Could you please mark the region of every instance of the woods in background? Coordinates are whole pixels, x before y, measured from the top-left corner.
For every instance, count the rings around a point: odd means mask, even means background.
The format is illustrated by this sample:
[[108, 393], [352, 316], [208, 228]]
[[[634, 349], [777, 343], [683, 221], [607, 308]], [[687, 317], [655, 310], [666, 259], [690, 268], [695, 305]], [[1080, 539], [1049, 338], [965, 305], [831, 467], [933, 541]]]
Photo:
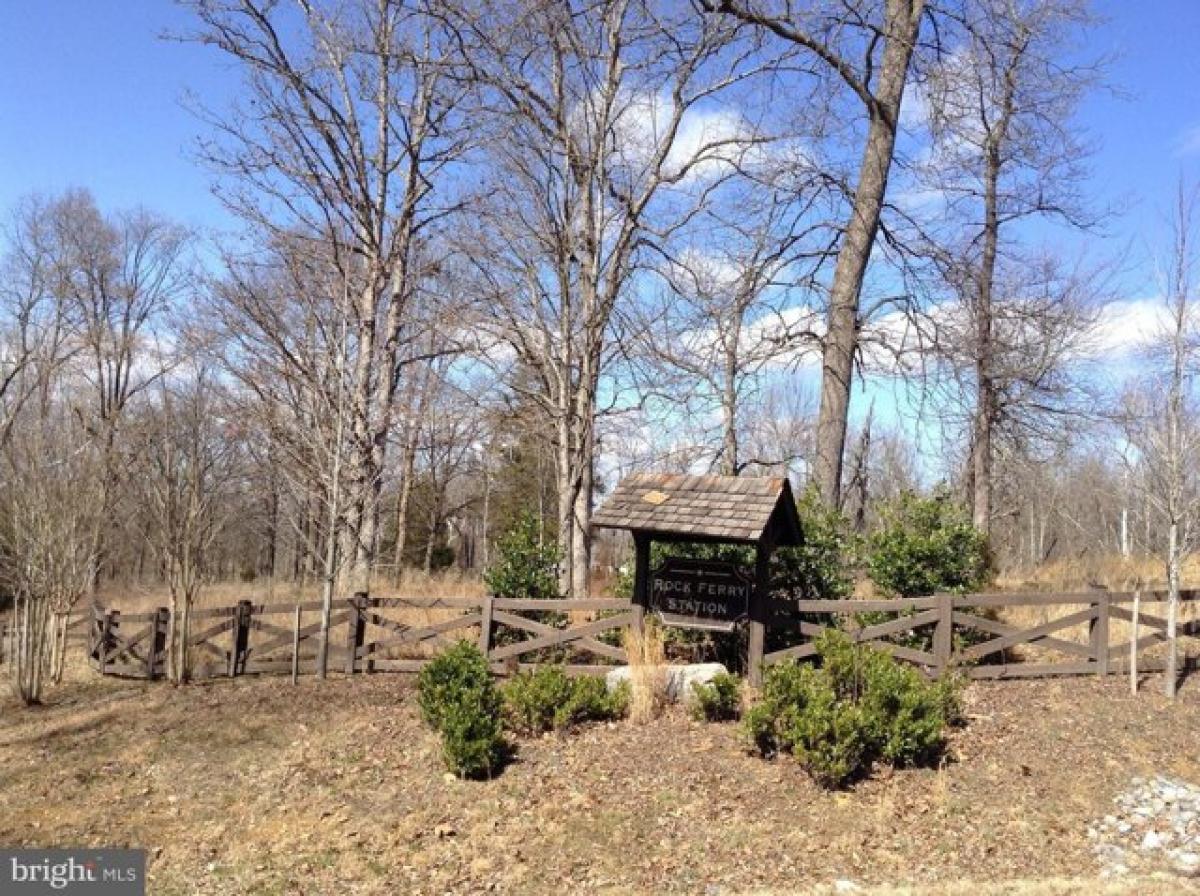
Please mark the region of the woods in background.
[[1194, 542], [1191, 265], [1190, 210], [1170, 240], [1167, 389], [1107, 379], [1094, 351], [1111, 265], [1071, 247], [1106, 217], [1086, 191], [1087, 138], [1072, 123], [1080, 103], [1100, 82], [1103, 61], [1082, 55], [1093, 20], [1085, 0], [766, 2], [367, 0], [340, 3], [194, 2], [194, 40], [238, 67], [245, 87], [232, 108], [199, 109], [200, 158], [242, 231], [224, 238], [189, 231], [158, 212], [99, 208], [84, 189], [26, 199], [8, 213], [0, 292], [0, 593], [17, 603], [22, 696], [35, 701], [70, 608], [112, 582], [164, 583], [172, 601], [172, 676], [185, 676], [188, 613], [205, 581], [237, 578], [322, 591], [326, 624], [336, 595], [402, 584], [405, 569], [486, 568], [498, 538], [521, 522], [560, 556], [559, 593], [587, 597], [594, 569], [620, 560], [593, 544], [591, 508], [619, 475], [637, 469], [793, 476], [865, 532], [886, 500], [943, 483], [970, 508], [998, 566], [1023, 567], [1094, 554], [1163, 553], [1173, 573]]

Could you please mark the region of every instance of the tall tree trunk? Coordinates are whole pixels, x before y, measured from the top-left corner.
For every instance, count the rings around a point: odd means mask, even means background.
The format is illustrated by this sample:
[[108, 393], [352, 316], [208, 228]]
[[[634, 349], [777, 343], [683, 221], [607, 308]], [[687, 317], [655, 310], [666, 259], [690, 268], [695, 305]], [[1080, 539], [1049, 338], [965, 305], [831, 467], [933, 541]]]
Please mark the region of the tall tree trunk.
[[887, 0], [884, 56], [878, 76], [878, 85], [868, 105], [869, 125], [850, 217], [839, 250], [831, 291], [826, 333], [822, 353], [822, 380], [816, 442], [814, 477], [823, 500], [831, 508], [840, 506], [842, 468], [852, 384], [853, 366], [858, 343], [860, 294], [879, 224], [894, 152], [900, 110], [911, 57], [919, 30], [924, 0]]
[[323, 578], [321, 601], [320, 629], [317, 662], [317, 677], [322, 680], [327, 677], [328, 659], [330, 644], [330, 629], [333, 600], [337, 577], [337, 538], [330, 534], [326, 540], [325, 572]]
[[720, 471], [723, 475], [737, 476], [739, 472], [739, 449], [737, 427], [737, 344], [740, 339], [740, 327], [735, 327], [730, 340], [731, 344], [726, 346], [724, 357], [722, 411], [723, 436]]
[[[167, 639], [167, 672], [169, 680], [179, 684], [182, 680], [182, 667], [180, 659], [181, 649], [180, 629], [182, 620], [180, 610], [178, 577], [173, 571], [170, 575], [171, 580], [169, 586], [169, 615]], [[151, 637], [149, 650], [153, 650], [154, 637]]]
[[592, 509], [593, 475], [593, 459], [588, 449], [586, 458], [581, 461], [580, 477], [581, 483], [575, 497], [572, 519], [574, 530], [572, 537], [571, 574], [571, 597], [585, 599], [590, 596], [590, 576], [592, 539], [590, 530]]
[[393, 573], [394, 583], [397, 588], [401, 585], [403, 574], [403, 560], [408, 531], [408, 517], [419, 435], [419, 427], [410, 423], [404, 446], [400, 487], [397, 500], [396, 521], [396, 539], [393, 557]]
[[17, 644], [14, 667], [14, 688], [18, 697], [28, 706], [41, 703], [44, 670], [46, 665], [48, 606], [46, 601], [25, 595], [16, 600]]
[[51, 615], [50, 680], [52, 684], [57, 684], [62, 681], [65, 663], [67, 628], [69, 612], [61, 612], [54, 610]]
[[577, 489], [575, 485], [573, 455], [573, 433], [570, 419], [565, 414], [558, 424], [558, 444], [556, 448], [556, 475], [558, 487], [558, 539], [560, 556], [559, 591], [564, 598], [572, 596], [573, 575], [572, 564], [575, 529], [574, 514]]
[[858, 444], [853, 455], [848, 488], [853, 509], [852, 518], [856, 532], [865, 532], [870, 488], [870, 476], [869, 471], [873, 417], [873, 405], [865, 420]]
[[348, 523], [344, 531], [342, 560], [346, 565], [346, 588], [353, 592], [369, 592], [371, 574], [374, 560], [375, 525], [377, 520], [380, 471], [376, 465], [377, 452], [372, 418], [377, 378], [391, 374], [376, 369], [377, 325], [374, 310], [376, 306], [376, 281], [371, 277], [360, 298], [356, 324], [357, 340], [352, 384], [349, 397], [351, 452], [349, 487], [347, 493]]
[[278, 536], [280, 505], [280, 495], [278, 483], [273, 475], [270, 482], [267, 509], [266, 554], [264, 572], [271, 581], [271, 588], [276, 574], [278, 555]]
[[483, 569], [487, 568], [490, 562], [490, 547], [489, 543], [490, 533], [490, 512], [492, 481], [490, 471], [485, 468], [484, 477], [484, 490], [481, 515], [478, 566]]
[[[1002, 132], [989, 138], [984, 164], [984, 215], [981, 256], [974, 301], [976, 400], [973, 427], [972, 456], [973, 493], [972, 497], [973, 523], [980, 532], [989, 535], [992, 514], [993, 458], [993, 425], [998, 412], [995, 378], [993, 336], [993, 295], [999, 238], [998, 188], [1001, 169], [999, 142], [1006, 135]], [[999, 128], [1007, 128], [1006, 120], [1002, 118]]]
[[1167, 697], [1173, 699], [1176, 695], [1178, 676], [1178, 650], [1177, 627], [1182, 554], [1178, 523], [1173, 521], [1169, 528], [1168, 561], [1167, 575], [1168, 579], [1167, 640], [1167, 656], [1164, 692]]
[[[993, 426], [996, 414], [996, 393], [991, 374], [990, 337], [987, 346], [976, 358], [976, 403], [973, 424], [971, 470], [972, 488], [972, 514], [974, 527], [985, 535], [990, 534], [992, 511], [993, 479]], [[986, 325], [980, 324], [981, 329]]]

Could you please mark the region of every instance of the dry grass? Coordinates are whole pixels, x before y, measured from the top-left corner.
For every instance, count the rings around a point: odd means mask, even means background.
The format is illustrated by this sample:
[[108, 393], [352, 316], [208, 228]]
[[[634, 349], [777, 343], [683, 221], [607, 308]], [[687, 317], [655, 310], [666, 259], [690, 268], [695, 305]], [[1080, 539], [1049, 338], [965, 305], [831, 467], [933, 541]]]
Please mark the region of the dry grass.
[[646, 723], [660, 716], [667, 701], [667, 676], [664, 635], [660, 626], [653, 617], [648, 617], [641, 630], [631, 627], [623, 632], [623, 641], [628, 657], [630, 669], [631, 694], [629, 718], [636, 723]]
[[[264, 580], [250, 582], [216, 582], [207, 584], [201, 591], [193, 608], [200, 611], [230, 607], [244, 599], [276, 610], [255, 617], [270, 625], [291, 631], [294, 623], [294, 604], [320, 601], [321, 587], [320, 582], [304, 584]], [[454, 570], [429, 575], [411, 571], [398, 588], [390, 581], [379, 581], [371, 595], [380, 598], [411, 597], [421, 598], [482, 597], [485, 588], [479, 577]], [[110, 585], [100, 593], [100, 603], [125, 615], [142, 614], [170, 603], [165, 586]], [[393, 607], [376, 609], [378, 615], [391, 622], [412, 628], [423, 628], [462, 614], [462, 609]], [[384, 647], [375, 656], [380, 659], [418, 659], [435, 655], [445, 643], [434, 640]], [[292, 644], [288, 641], [265, 653], [259, 653], [258, 660], [290, 659]], [[387, 628], [368, 623], [365, 633], [366, 643], [383, 640], [396, 634]], [[220, 654], [232, 649], [232, 632], [223, 632], [207, 639]], [[201, 667], [213, 660], [212, 654], [194, 651], [191, 660], [194, 674], [213, 673]], [[448, 637], [478, 639], [478, 625], [452, 631]], [[316, 609], [301, 612], [300, 626], [305, 627], [319, 622], [320, 614]], [[340, 623], [331, 632], [334, 649], [341, 649], [346, 625]], [[315, 639], [302, 644], [301, 661], [311, 662], [315, 649]], [[201, 618], [193, 621], [193, 634], [202, 634], [215, 620]], [[250, 644], [262, 644], [275, 635], [252, 632]], [[129, 624], [135, 632], [143, 623], [134, 622]]]
[[[1098, 557], [1055, 561], [1033, 570], [1010, 572], [997, 577], [993, 589], [1000, 591], [1087, 591], [1101, 588], [1116, 592], [1165, 589], [1161, 559], [1147, 556], [1126, 558], [1116, 554]], [[1003, 608], [998, 615], [1002, 621], [1023, 628], [1033, 628], [1083, 609], [1079, 603], [1047, 606], [1017, 606]], [[1109, 624], [1109, 644], [1129, 643], [1132, 633], [1131, 623], [1113, 617]], [[1053, 637], [1081, 644], [1088, 643], [1090, 635], [1088, 623], [1081, 624], [1053, 632]], [[1200, 618], [1200, 602], [1181, 602], [1177, 619], [1182, 623]], [[1200, 581], [1200, 557], [1190, 557], [1184, 566], [1184, 584]], [[1017, 652], [1025, 659], [1046, 659], [1058, 656], [1051, 650], [1025, 645]], [[1142, 601], [1141, 613], [1165, 619], [1168, 604], [1160, 601]], [[1183, 637], [1179, 643], [1181, 655], [1200, 655], [1200, 639]], [[1148, 658], [1159, 658], [1165, 651], [1165, 644], [1141, 653]], [[1144, 624], [1139, 630], [1139, 638], [1151, 632]]]
[[[1015, 606], [1001, 609], [999, 617], [1002, 621], [1020, 628], [1032, 628], [1077, 612], [1085, 607], [1081, 604], [1063, 604], [1043, 606]], [[1052, 636], [1062, 640], [1083, 644], [1089, 643], [1090, 631], [1087, 622], [1055, 631]], [[1132, 625], [1122, 619], [1110, 618], [1109, 627], [1109, 644], [1129, 643], [1132, 632]], [[1180, 624], [1200, 618], [1200, 605], [1196, 602], [1180, 602], [1178, 617]], [[1165, 618], [1168, 605], [1164, 602], [1145, 602], [1141, 604], [1141, 614]], [[1190, 655], [1200, 655], [1200, 641], [1194, 638], [1180, 637], [1180, 652]], [[1155, 658], [1166, 646], [1160, 644], [1144, 654]], [[1143, 624], [1139, 629], [1139, 637], [1144, 637], [1153, 630]], [[1127, 609], [1132, 609], [1132, 603], [1122, 605]]]
[[[318, 600], [321, 594], [320, 582], [299, 583], [290, 581], [263, 579], [250, 582], [227, 581], [208, 583], [202, 589], [195, 606], [200, 609], [228, 606], [244, 600], [268, 604], [285, 604]], [[427, 598], [434, 597], [481, 597], [486, 590], [480, 577], [455, 570], [435, 573], [409, 572], [398, 587], [390, 579], [377, 581], [372, 588], [372, 596], [385, 598], [406, 596]], [[157, 584], [149, 587], [135, 584], [110, 584], [103, 588], [99, 596], [101, 605], [127, 613], [147, 612], [170, 603], [165, 585]]]
[[[1005, 571], [998, 575], [994, 584], [996, 591], [1075, 591], [1101, 587], [1116, 591], [1165, 589], [1165, 572], [1162, 558], [1143, 556], [1126, 558], [1116, 554], [1057, 560], [1033, 569], [1018, 569]], [[1183, 567], [1183, 579], [1185, 583], [1200, 582], [1200, 555], [1188, 557]]]

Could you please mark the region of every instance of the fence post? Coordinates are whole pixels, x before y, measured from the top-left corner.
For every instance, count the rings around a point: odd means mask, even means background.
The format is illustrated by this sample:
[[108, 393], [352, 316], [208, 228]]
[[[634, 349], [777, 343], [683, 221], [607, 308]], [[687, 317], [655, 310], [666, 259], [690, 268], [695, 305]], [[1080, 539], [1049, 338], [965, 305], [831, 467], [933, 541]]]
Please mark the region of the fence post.
[[298, 603], [295, 608], [294, 619], [292, 649], [291, 680], [292, 686], [297, 684], [299, 669], [299, 649], [301, 618], [301, 608]]
[[755, 559], [755, 586], [750, 608], [748, 655], [748, 679], [751, 686], [758, 689], [762, 683], [765, 642], [767, 607], [770, 591], [770, 561], [774, 546], [770, 541], [764, 540], [757, 545]]
[[109, 661], [109, 654], [113, 646], [119, 625], [120, 610], [110, 610], [105, 613], [102, 625], [102, 630], [98, 655], [100, 673], [104, 674]]
[[358, 653], [364, 643], [366, 622], [365, 615], [369, 596], [364, 592], [356, 592], [349, 601], [351, 611], [348, 618], [347, 641], [346, 645], [347, 655], [345, 667], [346, 674], [353, 674], [357, 667]]
[[494, 608], [493, 604], [494, 598], [490, 592], [483, 596], [481, 604], [481, 627], [479, 641], [479, 649], [486, 659], [489, 656], [492, 638], [493, 616]]
[[938, 615], [933, 642], [933, 649], [936, 668], [939, 675], [944, 674], [949, 669], [953, 650], [953, 596], [948, 593], [940, 593], [935, 596]]
[[157, 608], [151, 621], [151, 629], [146, 659], [147, 678], [151, 680], [155, 679], [164, 666], [163, 657], [166, 646], [167, 630], [169, 626], [170, 612], [165, 606]]
[[252, 603], [248, 600], [240, 600], [235, 608], [232, 648], [230, 656], [228, 677], [234, 677], [244, 671], [246, 653], [248, 649], [249, 633], [252, 611]]
[[1106, 592], [1098, 595], [1096, 599], [1096, 616], [1090, 621], [1090, 644], [1098, 675], [1105, 676], [1109, 673], [1109, 631], [1110, 609], [1110, 595]]
[[762, 682], [764, 648], [765, 644], [765, 626], [760, 620], [750, 620], [749, 627], [748, 674], [749, 685], [756, 688], [761, 686]]

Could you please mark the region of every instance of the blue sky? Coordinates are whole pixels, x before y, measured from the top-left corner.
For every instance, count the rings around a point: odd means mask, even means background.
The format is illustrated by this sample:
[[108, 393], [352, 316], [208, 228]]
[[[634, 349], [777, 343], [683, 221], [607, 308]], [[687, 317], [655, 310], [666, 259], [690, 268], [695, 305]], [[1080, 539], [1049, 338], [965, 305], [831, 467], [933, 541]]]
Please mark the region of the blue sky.
[[8, 209], [19, 196], [34, 191], [53, 193], [74, 185], [91, 188], [102, 208], [112, 209], [141, 204], [196, 226], [221, 228], [230, 222], [209, 191], [209, 174], [192, 160], [193, 144], [202, 126], [180, 102], [189, 89], [217, 107], [237, 88], [238, 77], [213, 50], [161, 39], [160, 34], [187, 29], [190, 14], [167, 0], [0, 0], [0, 209]]
[[[227, 228], [233, 224], [210, 192], [210, 175], [193, 157], [195, 140], [204, 127], [182, 103], [188, 90], [219, 110], [238, 90], [238, 75], [215, 50], [161, 38], [166, 33], [187, 31], [191, 13], [168, 0], [0, 0], [0, 210], [9, 208], [20, 195], [35, 191], [53, 193], [75, 185], [91, 189], [104, 209], [141, 204], [199, 228]], [[1108, 20], [1095, 34], [1095, 53], [1116, 55], [1107, 78], [1120, 94], [1098, 93], [1086, 102], [1079, 123], [1098, 142], [1090, 187], [1099, 202], [1119, 210], [1096, 254], [1129, 250], [1119, 292], [1130, 301], [1154, 295], [1149, 252], [1180, 173], [1200, 176], [1200, 0], [1097, 0], [1096, 10]], [[864, 414], [871, 396], [858, 394], [855, 416]], [[873, 398], [890, 402], [877, 388]]]
[[[180, 102], [188, 89], [218, 108], [237, 88], [237, 77], [213, 50], [159, 39], [164, 32], [186, 30], [190, 13], [167, 0], [0, 0], [0, 208], [8, 208], [18, 196], [30, 191], [54, 192], [75, 184], [91, 188], [104, 208], [140, 203], [199, 226], [223, 226], [229, 222], [209, 191], [209, 176], [191, 157], [191, 146], [202, 127]], [[1096, 9], [1109, 20], [1097, 33], [1097, 50], [1119, 54], [1109, 79], [1128, 96], [1097, 95], [1086, 104], [1081, 122], [1101, 143], [1094, 161], [1096, 191], [1123, 211], [1108, 228], [1117, 244], [1132, 243], [1135, 255], [1145, 249], [1147, 230], [1157, 222], [1180, 170], [1195, 171], [1200, 158], [1200, 8], [1199, 0], [1100, 0]], [[1129, 278], [1129, 288], [1136, 291], [1139, 275]]]

